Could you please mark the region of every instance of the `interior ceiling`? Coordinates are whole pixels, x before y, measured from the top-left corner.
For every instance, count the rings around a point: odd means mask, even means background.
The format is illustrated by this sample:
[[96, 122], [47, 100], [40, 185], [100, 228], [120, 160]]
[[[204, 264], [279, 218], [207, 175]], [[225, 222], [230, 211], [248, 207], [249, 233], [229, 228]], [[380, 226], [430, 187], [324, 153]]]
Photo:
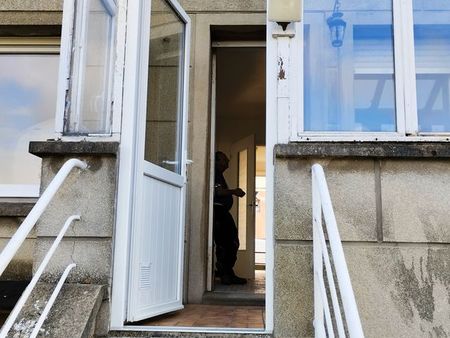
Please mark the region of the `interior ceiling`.
[[238, 48], [217, 48], [217, 83], [216, 92], [217, 108], [216, 113], [218, 118], [225, 119], [250, 119], [249, 120], [265, 118], [265, 57], [265, 48], [260, 47]]

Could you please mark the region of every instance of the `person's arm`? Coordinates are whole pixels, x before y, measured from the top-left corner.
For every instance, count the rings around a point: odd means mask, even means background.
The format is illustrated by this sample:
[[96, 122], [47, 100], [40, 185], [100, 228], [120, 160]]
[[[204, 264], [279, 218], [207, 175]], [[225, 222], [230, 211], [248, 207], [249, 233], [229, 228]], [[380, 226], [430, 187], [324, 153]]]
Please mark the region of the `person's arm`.
[[216, 196], [222, 197], [225, 196], [233, 196], [241, 197], [245, 196], [245, 192], [240, 188], [232, 189], [226, 189], [219, 185], [215, 187], [215, 192]]

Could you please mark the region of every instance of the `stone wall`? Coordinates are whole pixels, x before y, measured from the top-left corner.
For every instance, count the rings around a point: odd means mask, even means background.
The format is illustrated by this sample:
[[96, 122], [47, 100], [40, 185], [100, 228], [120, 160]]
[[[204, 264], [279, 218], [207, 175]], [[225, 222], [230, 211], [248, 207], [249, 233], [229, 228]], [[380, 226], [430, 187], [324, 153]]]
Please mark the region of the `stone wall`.
[[36, 229], [36, 241], [33, 264], [34, 270], [37, 268], [68, 217], [72, 215], [80, 215], [82, 220], [73, 222], [43, 275], [43, 281], [54, 282], [59, 279], [61, 273], [69, 263], [75, 262], [77, 266], [69, 275], [68, 281], [72, 283], [110, 284], [112, 264], [112, 241], [115, 212], [115, 203], [117, 172], [116, 154], [118, 150], [118, 142], [66, 142], [50, 141], [48, 142], [32, 142], [30, 146], [30, 152], [43, 158], [41, 189], [45, 189], [64, 163], [71, 158], [77, 158], [87, 162], [88, 168], [84, 170], [74, 168], [56, 194], [37, 224]]
[[62, 15], [63, 0], [2, 0], [0, 4], [0, 19], [1, 25], [61, 25]]
[[324, 168], [362, 322], [366, 337], [445, 337], [450, 335], [450, 268], [450, 229], [448, 217], [450, 210], [450, 161], [446, 144], [405, 144], [403, 148], [392, 149], [390, 144], [376, 144], [385, 150], [378, 153], [375, 147], [365, 146], [368, 153], [357, 144], [325, 144], [309, 145], [296, 144], [288, 146], [277, 146], [275, 168], [275, 337], [313, 337], [313, 296], [311, 210], [311, 165], [319, 162]]
[[[4, 272], [1, 276], [0, 280], [12, 280], [16, 281], [21, 280], [30, 280], [32, 277], [33, 254], [35, 242], [35, 231], [32, 231], [20, 248]], [[24, 216], [0, 216], [0, 251], [2, 251], [16, 231], [24, 219]], [[3, 205], [3, 209], [7, 209], [8, 202], [1, 202], [0, 204]]]

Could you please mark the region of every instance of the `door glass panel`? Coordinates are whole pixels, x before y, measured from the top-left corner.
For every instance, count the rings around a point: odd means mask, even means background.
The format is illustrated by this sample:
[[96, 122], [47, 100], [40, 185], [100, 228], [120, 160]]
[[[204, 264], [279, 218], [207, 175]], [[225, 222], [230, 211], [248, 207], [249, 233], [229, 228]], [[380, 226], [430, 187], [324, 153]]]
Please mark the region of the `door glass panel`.
[[145, 149], [145, 160], [177, 173], [181, 172], [181, 156], [182, 106], [184, 43], [185, 25], [170, 6], [164, 0], [152, 0], [150, 43], [148, 90]]
[[392, 0], [372, 0], [353, 2], [327, 0], [321, 1], [305, 0], [304, 27], [304, 130], [309, 131], [361, 131], [392, 132], [396, 131], [395, 92], [394, 85], [394, 65], [392, 11]]
[[414, 0], [413, 4], [414, 8], [414, 28], [417, 100], [419, 131], [426, 132], [450, 132], [450, 126], [450, 48], [450, 2], [441, 0]]
[[245, 196], [238, 199], [238, 234], [240, 245], [238, 250], [246, 250], [247, 220], [247, 200], [249, 192], [247, 188], [248, 162], [248, 158], [247, 149], [246, 149], [239, 152], [238, 169], [238, 186], [247, 193]]
[[45, 140], [54, 136], [54, 109], [56, 102], [56, 88], [58, 73], [58, 55], [0, 55], [0, 156], [2, 164], [0, 168], [0, 184], [28, 185], [39, 186], [41, 169], [41, 159], [28, 153], [29, 141]]

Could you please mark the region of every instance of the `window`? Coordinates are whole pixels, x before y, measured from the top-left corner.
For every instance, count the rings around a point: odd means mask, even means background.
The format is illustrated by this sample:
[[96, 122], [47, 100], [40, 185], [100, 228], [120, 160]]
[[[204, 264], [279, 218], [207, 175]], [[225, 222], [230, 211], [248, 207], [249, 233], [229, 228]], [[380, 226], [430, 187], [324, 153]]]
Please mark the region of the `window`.
[[41, 162], [39, 158], [28, 153], [29, 141], [44, 140], [54, 137], [55, 123], [56, 85], [58, 76], [59, 38], [0, 38], [0, 156], [2, 164], [0, 168], [0, 197], [37, 197], [39, 193]]
[[[66, 0], [64, 7], [63, 32], [63, 40], [62, 47], [64, 51], [71, 51], [69, 57], [62, 58], [61, 67], [61, 81], [58, 104], [60, 120], [58, 131], [65, 135], [84, 135], [93, 136], [110, 134], [112, 125], [112, 76], [114, 29], [115, 17], [117, 9], [115, 0], [84, 0], [72, 1]], [[65, 84], [64, 79], [70, 79]]]
[[331, 132], [370, 133], [401, 135], [433, 134], [450, 132], [450, 40], [450, 2], [441, 0], [408, 0], [404, 1], [382, 0], [353, 1], [333, 0], [318, 1], [305, 0], [303, 27], [303, 107], [298, 128], [299, 136], [303, 134], [326, 134]]

